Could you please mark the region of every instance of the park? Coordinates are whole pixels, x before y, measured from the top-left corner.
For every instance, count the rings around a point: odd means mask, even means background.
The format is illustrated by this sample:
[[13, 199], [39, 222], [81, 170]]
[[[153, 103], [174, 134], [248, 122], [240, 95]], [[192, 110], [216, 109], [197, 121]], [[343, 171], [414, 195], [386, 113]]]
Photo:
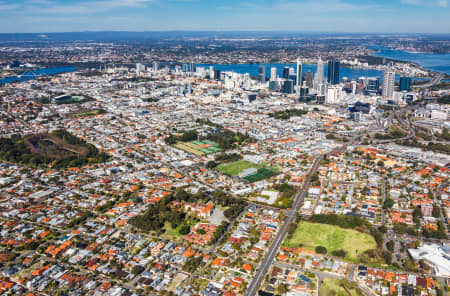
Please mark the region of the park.
[[316, 250], [316, 247], [325, 247], [328, 254], [332, 254], [333, 251], [338, 251], [343, 250], [346, 252], [345, 259], [354, 262], [358, 262], [360, 253], [361, 254], [368, 250], [376, 249], [377, 245], [374, 239], [371, 235], [359, 232], [352, 229], [345, 229], [338, 226], [301, 221], [298, 225], [292, 236], [285, 241], [285, 245], [288, 247], [295, 248], [300, 247], [311, 250]]

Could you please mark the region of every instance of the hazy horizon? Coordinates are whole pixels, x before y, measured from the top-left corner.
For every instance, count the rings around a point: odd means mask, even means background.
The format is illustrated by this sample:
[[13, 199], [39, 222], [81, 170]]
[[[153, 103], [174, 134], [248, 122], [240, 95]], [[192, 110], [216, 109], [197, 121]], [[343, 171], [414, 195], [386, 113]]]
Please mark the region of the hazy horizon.
[[344, 0], [278, 0], [274, 1], [264, 0], [230, 1], [203, 0], [42, 0], [0, 0], [0, 33], [50, 33], [116, 31], [160, 32], [169, 31], [279, 31], [350, 33], [449, 33], [450, 24], [448, 0], [358, 0], [354, 1]]

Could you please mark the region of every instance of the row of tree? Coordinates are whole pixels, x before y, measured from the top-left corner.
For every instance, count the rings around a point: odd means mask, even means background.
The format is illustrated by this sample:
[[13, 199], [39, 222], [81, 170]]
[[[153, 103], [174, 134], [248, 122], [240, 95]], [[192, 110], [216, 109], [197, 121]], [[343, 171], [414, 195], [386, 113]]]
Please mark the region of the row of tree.
[[299, 117], [307, 114], [308, 112], [308, 110], [300, 109], [286, 109], [288, 110], [284, 110], [271, 113], [267, 114], [271, 117], [277, 119], [286, 120], [294, 116], [295, 116]]
[[63, 130], [52, 132], [52, 135], [62, 139], [69, 144], [83, 147], [87, 147], [88, 151], [86, 155], [67, 155], [67, 152], [61, 159], [54, 154], [46, 156], [33, 153], [26, 145], [23, 138], [19, 135], [15, 135], [10, 138], [0, 138], [0, 159], [5, 161], [22, 164], [32, 167], [51, 167], [57, 169], [72, 167], [78, 167], [93, 163], [100, 163], [105, 162], [109, 159], [109, 155], [107, 153], [101, 152], [94, 146], [85, 142], [85, 141]]
[[419, 142], [415, 139], [411, 139], [413, 140], [409, 140], [397, 141], [397, 144], [401, 145], [406, 146], [421, 148], [425, 150], [427, 150], [441, 153], [450, 154], [450, 145], [442, 143], [427, 142], [429, 143], [427, 144]]
[[166, 138], [165, 139], [165, 143], [169, 145], [171, 145], [175, 144], [180, 141], [183, 142], [187, 142], [194, 141], [198, 139], [198, 135], [197, 131], [193, 130], [188, 130], [190, 131], [183, 131], [183, 133], [179, 136], [178, 136], [171, 134]]

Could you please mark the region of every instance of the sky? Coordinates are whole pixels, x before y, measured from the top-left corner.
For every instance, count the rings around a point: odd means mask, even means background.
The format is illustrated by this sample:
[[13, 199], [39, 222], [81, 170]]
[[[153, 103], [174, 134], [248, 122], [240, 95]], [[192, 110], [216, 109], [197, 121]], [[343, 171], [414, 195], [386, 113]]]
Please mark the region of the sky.
[[450, 33], [450, 0], [241, 0], [0, 0], [0, 33], [39, 33], [95, 31], [156, 31], [179, 30], [208, 31], [294, 31], [404, 33]]

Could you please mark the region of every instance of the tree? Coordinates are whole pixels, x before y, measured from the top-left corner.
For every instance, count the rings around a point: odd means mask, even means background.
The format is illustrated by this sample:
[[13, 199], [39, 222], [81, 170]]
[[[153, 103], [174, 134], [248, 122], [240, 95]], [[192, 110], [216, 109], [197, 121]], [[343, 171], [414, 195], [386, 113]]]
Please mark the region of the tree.
[[207, 168], [212, 169], [216, 167], [217, 165], [218, 164], [214, 161], [208, 161], [206, 165]]
[[206, 234], [206, 231], [203, 229], [197, 229], [196, 231], [197, 233], [202, 235]]
[[440, 216], [440, 207], [436, 205], [433, 205], [432, 216], [435, 218], [439, 218]]
[[416, 207], [415, 206], [413, 213], [413, 220], [415, 224], [420, 224], [420, 219], [423, 217], [420, 208]]
[[143, 269], [142, 266], [138, 265], [136, 265], [132, 268], [131, 273], [134, 275], [140, 274], [141, 273]]
[[190, 226], [188, 225], [184, 225], [180, 228], [179, 232], [181, 235], [185, 235], [189, 233], [190, 231]]
[[388, 198], [385, 199], [383, 206], [384, 209], [391, 209], [393, 207], [394, 203], [395, 203], [393, 199], [388, 197]]
[[387, 233], [387, 227], [384, 225], [381, 226], [377, 229], [382, 233], [384, 234]]
[[325, 247], [321, 246], [317, 246], [315, 249], [315, 252], [319, 254], [325, 254], [327, 253], [327, 249]]
[[393, 252], [395, 247], [395, 243], [392, 239], [391, 241], [387, 242], [386, 246], [388, 250], [392, 252], [392, 250]]
[[387, 251], [383, 251], [382, 254], [382, 256], [384, 260], [386, 263], [386, 264], [390, 265], [392, 262], [392, 255], [391, 253]]
[[340, 257], [344, 258], [346, 256], [347, 252], [345, 250], [341, 249], [340, 250], [336, 250], [332, 251], [332, 253], [331, 254], [336, 257]]
[[286, 294], [288, 290], [287, 289], [286, 285], [284, 283], [280, 283], [277, 288], [279, 294], [280, 293], [282, 295]]

